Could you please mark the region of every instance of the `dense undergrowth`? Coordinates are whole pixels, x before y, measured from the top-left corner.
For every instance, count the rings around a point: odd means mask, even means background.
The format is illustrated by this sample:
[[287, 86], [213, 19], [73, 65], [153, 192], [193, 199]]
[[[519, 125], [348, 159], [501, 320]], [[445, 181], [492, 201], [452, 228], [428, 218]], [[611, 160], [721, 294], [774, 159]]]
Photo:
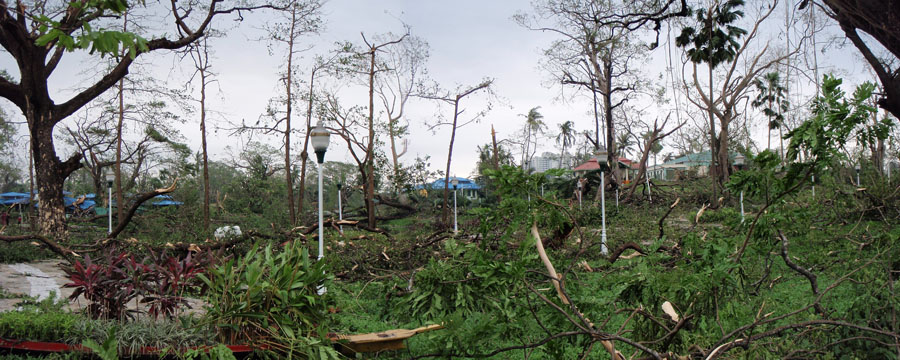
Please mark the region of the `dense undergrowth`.
[[[325, 332], [362, 333], [443, 323], [445, 329], [417, 335], [408, 341], [409, 350], [378, 354], [386, 358], [478, 356], [495, 354], [498, 358], [551, 358], [598, 357], [605, 353], [596, 334], [616, 334], [663, 354], [700, 356], [724, 344], [753, 336], [763, 337], [728, 350], [726, 357], [777, 358], [785, 357], [870, 358], [897, 357], [890, 336], [897, 327], [893, 272], [897, 271], [899, 227], [892, 209], [868, 210], [879, 191], [891, 191], [885, 184], [869, 187], [864, 195], [835, 178], [821, 180], [814, 198], [809, 187], [783, 199], [779, 205], [760, 216], [740, 262], [733, 259], [758, 211], [766, 202], [763, 197], [747, 196], [745, 221], [732, 205], [703, 212], [696, 223], [699, 205], [681, 201], [663, 222], [663, 237], [659, 236], [659, 219], [665, 215], [672, 197], [681, 198], [680, 188], [659, 193], [655, 204], [641, 202], [609, 206], [607, 217], [609, 249], [614, 250], [631, 243], [645, 254], [631, 258], [633, 247], [612, 262], [600, 251], [599, 214], [591, 204], [583, 212], [557, 203], [553, 193], [531, 199], [512, 196], [513, 191], [529, 191], [528, 175], [512, 171], [497, 176], [512, 179], [502, 203], [495, 207], [472, 210], [462, 218], [463, 232], [458, 236], [429, 230], [430, 219], [406, 219], [386, 224], [393, 238], [348, 231], [342, 236], [333, 230], [324, 267], [296, 266], [311, 258], [299, 242], [286, 250], [257, 248], [206, 276], [206, 288], [192, 290], [191, 295], [207, 299], [215, 310], [205, 317], [123, 323], [107, 320], [92, 320], [61, 310], [33, 308], [0, 315], [0, 331], [6, 337], [79, 343], [89, 338], [101, 343], [115, 326], [121, 347], [169, 344], [205, 345], [237, 339], [221, 329], [240, 329], [239, 308], [232, 310], [222, 304], [247, 308], [244, 323], [254, 323], [253, 319], [278, 319], [294, 308], [297, 315], [277, 321], [278, 326], [258, 320], [256, 338], [278, 339], [282, 344], [303, 339], [301, 355], [323, 349]], [[532, 222], [538, 223], [551, 260], [564, 277], [564, 289], [574, 309], [559, 301], [535, 249], [535, 241], [527, 231]], [[790, 267], [782, 255], [784, 250], [791, 262], [815, 275], [816, 295], [808, 277]], [[325, 283], [329, 292], [321, 298], [314, 294], [324, 272], [337, 277]], [[278, 292], [297, 286], [307, 287], [292, 300]], [[629, 356], [642, 353], [622, 342], [616, 342], [616, 349]], [[660, 306], [669, 301], [681, 320], [674, 321]], [[557, 243], [550, 241], [561, 229], [570, 231]], [[255, 284], [270, 289], [249, 290]], [[590, 329], [579, 315], [595, 325]], [[301, 269], [292, 275], [287, 269]]]
[[[362, 333], [440, 324], [445, 328], [410, 337], [407, 350], [377, 353], [380, 358], [515, 358], [542, 359], [607, 358], [616, 350], [626, 358], [820, 358], [825, 359], [898, 358], [900, 327], [895, 281], [900, 269], [900, 189], [878, 172], [863, 172], [864, 187], [854, 185], [839, 146], [866, 115], [864, 86], [850, 102], [834, 91], [835, 82], [826, 78], [825, 95], [817, 101], [818, 115], [789, 134], [788, 160], [768, 151], [749, 157], [753, 166], [733, 174], [721, 199], [712, 197], [710, 179], [655, 184], [648, 194], [617, 205], [612, 191], [607, 194], [606, 241], [603, 245], [603, 216], [597, 203], [589, 200], [581, 207], [570, 199], [573, 180], [526, 173], [512, 166], [489, 172], [498, 202], [465, 209], [458, 235], [439, 225], [436, 212], [425, 211], [382, 225], [384, 229], [327, 229], [324, 261], [312, 259], [317, 238], [310, 235], [246, 236], [246, 241], [205, 253], [202, 267], [184, 250], [161, 256], [170, 239], [120, 241], [119, 252], [100, 257], [94, 267], [85, 259], [76, 288], [114, 299], [163, 301], [174, 310], [140, 315], [129, 321], [128, 311], [94, 311], [106, 320], [92, 320], [56, 309], [43, 314], [34, 309], [0, 314], [0, 336], [124, 346], [139, 343], [204, 344], [238, 342], [267, 346], [271, 357], [339, 358], [346, 345], [329, 341], [331, 333]], [[205, 300], [204, 313], [175, 311], [187, 295]], [[181, 235], [184, 241], [206, 246], [206, 239]], [[137, 334], [130, 341], [122, 333]], [[124, 306], [114, 301], [104, 307]]]

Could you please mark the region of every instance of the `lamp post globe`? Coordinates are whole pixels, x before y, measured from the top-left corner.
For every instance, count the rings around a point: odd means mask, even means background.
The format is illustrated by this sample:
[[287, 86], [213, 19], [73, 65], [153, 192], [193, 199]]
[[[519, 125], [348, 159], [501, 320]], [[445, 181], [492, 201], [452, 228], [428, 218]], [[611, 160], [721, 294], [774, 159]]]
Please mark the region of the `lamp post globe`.
[[321, 120], [314, 129], [310, 133], [310, 140], [311, 142], [317, 157], [317, 162], [321, 165], [324, 161], [324, 156], [326, 152], [330, 142], [330, 134], [324, 126]]
[[[321, 260], [324, 256], [324, 240], [323, 217], [323, 167], [321, 166], [324, 162], [324, 157], [330, 142], [330, 134], [320, 120], [316, 127], [311, 131], [309, 137], [317, 157], [318, 169], [318, 246], [318, 253], [317, 260]], [[323, 285], [318, 288], [319, 295], [324, 294], [327, 290]]]

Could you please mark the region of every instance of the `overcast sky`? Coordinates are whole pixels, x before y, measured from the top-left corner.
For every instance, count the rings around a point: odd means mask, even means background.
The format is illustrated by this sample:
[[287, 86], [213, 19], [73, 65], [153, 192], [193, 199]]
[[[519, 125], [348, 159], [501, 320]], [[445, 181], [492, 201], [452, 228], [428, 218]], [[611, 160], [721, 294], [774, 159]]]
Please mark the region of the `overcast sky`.
[[[369, 37], [385, 32], [402, 33], [404, 23], [409, 25], [413, 34], [426, 40], [430, 46], [430, 59], [427, 65], [430, 76], [445, 88], [473, 85], [485, 78], [495, 79], [492, 109], [481, 121], [458, 129], [451, 174], [470, 176], [477, 159], [476, 146], [489, 143], [491, 124], [497, 129], [499, 139], [515, 137], [529, 109], [539, 106], [553, 138], [559, 123], [571, 119], [579, 131], [594, 128], [588, 97], [573, 97], [570, 90], [561, 102], [559, 88], [547, 84], [548, 75], [539, 68], [543, 50], [556, 37], [552, 34], [530, 31], [516, 24], [511, 17], [518, 12], [531, 12], [529, 1], [374, 1], [332, 0], [323, 5], [324, 28], [321, 33], [303, 38], [303, 46], [311, 47], [299, 62], [307, 65], [315, 54], [323, 54], [334, 48], [334, 43], [344, 41], [361, 42], [361, 31]], [[214, 54], [212, 65], [218, 79], [216, 91], [208, 107], [218, 112], [213, 121], [212, 129], [245, 120], [254, 121], [264, 112], [269, 99], [281, 92], [277, 74], [283, 51], [270, 56], [267, 42], [255, 40], [263, 35], [258, 29], [260, 23], [272, 20], [268, 13], [245, 14], [245, 22], [228, 30], [225, 36], [212, 42]], [[444, 170], [450, 134], [448, 126], [429, 130], [428, 126], [439, 112], [450, 116], [452, 109], [448, 105], [422, 100], [413, 100], [408, 113], [411, 134], [408, 154], [400, 159], [409, 165], [416, 156], [430, 155], [433, 169]], [[845, 74], [865, 74], [865, 68], [852, 47], [831, 47], [820, 59], [821, 72], [834, 71]], [[179, 65], [172, 55], [150, 54], [141, 60], [155, 68], [154, 73], [174, 87], [181, 87], [190, 71], [190, 62]], [[657, 51], [648, 51], [648, 61], [636, 69], [649, 81], [657, 81], [671, 93], [673, 87], [659, 79], [666, 69], [665, 55], [666, 47], [664, 42]], [[240, 151], [240, 139], [227, 137], [227, 131], [210, 132], [210, 157], [216, 160], [224, 160], [231, 156], [226, 147]], [[54, 75], [55, 92], [64, 93], [76, 85], [71, 83], [85, 63], [69, 62]], [[192, 149], [200, 149], [198, 114], [186, 114], [187, 123], [180, 128]], [[342, 95], [350, 105], [365, 105], [366, 88], [362, 86], [345, 86]], [[327, 157], [328, 161], [351, 161], [334, 136]], [[463, 104], [469, 115], [487, 107], [484, 96], [474, 96]], [[664, 117], [668, 109], [644, 106], [647, 118]], [[558, 151], [555, 141], [548, 139], [541, 141], [539, 151]], [[754, 127], [754, 140], [765, 146], [764, 125]], [[0, 62], [4, 68], [11, 69], [12, 62], [7, 54]], [[770, 21], [774, 24], [783, 24], [783, 11]], [[781, 40], [776, 32], [765, 35], [776, 43]], [[229, 20], [220, 19], [219, 27], [232, 26]], [[300, 107], [296, 115], [301, 120], [306, 107]], [[8, 114], [19, 112], [7, 104]], [[679, 61], [679, 50], [674, 50], [675, 62]], [[269, 143], [280, 144], [273, 137]], [[293, 148], [301, 147], [296, 140]]]

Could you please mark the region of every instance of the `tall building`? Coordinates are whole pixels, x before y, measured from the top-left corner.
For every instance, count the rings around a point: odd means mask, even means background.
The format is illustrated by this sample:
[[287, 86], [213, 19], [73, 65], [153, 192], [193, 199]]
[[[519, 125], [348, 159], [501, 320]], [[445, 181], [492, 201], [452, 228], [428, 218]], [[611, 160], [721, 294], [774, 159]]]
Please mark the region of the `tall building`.
[[541, 173], [553, 168], [563, 168], [567, 169], [571, 167], [573, 158], [570, 154], [565, 154], [562, 158], [562, 163], [560, 163], [560, 155], [555, 153], [545, 152], [539, 156], [534, 156], [529, 164], [527, 164], [527, 168], [532, 170], [537, 173]]

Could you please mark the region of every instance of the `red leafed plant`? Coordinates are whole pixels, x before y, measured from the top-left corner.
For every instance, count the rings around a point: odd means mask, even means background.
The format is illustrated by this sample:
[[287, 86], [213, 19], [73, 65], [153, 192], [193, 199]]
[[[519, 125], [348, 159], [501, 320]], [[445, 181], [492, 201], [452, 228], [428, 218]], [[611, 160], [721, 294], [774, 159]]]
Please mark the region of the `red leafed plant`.
[[91, 303], [85, 309], [92, 318], [115, 319], [133, 319], [141, 310], [136, 307], [128, 309], [128, 304], [137, 298], [142, 303], [149, 304], [148, 313], [155, 318], [161, 315], [173, 317], [179, 309], [189, 305], [182, 294], [193, 285], [196, 275], [204, 271], [211, 255], [195, 256], [190, 253], [181, 258], [172, 256], [165, 252], [158, 255], [152, 254], [139, 262], [133, 255], [111, 247], [97, 262], [86, 255], [84, 262], [76, 261], [70, 269], [64, 269], [71, 282], [63, 286], [75, 289], [69, 300], [74, 300], [82, 296]]
[[181, 258], [170, 256], [164, 251], [159, 257], [151, 254], [155, 278], [147, 295], [142, 298], [140, 302], [151, 304], [147, 313], [157, 319], [161, 315], [172, 317], [176, 315], [178, 309], [185, 307], [190, 307], [183, 295], [185, 291], [195, 283], [196, 275], [204, 271], [209, 263], [209, 254], [195, 256], [189, 252], [185, 257]]

